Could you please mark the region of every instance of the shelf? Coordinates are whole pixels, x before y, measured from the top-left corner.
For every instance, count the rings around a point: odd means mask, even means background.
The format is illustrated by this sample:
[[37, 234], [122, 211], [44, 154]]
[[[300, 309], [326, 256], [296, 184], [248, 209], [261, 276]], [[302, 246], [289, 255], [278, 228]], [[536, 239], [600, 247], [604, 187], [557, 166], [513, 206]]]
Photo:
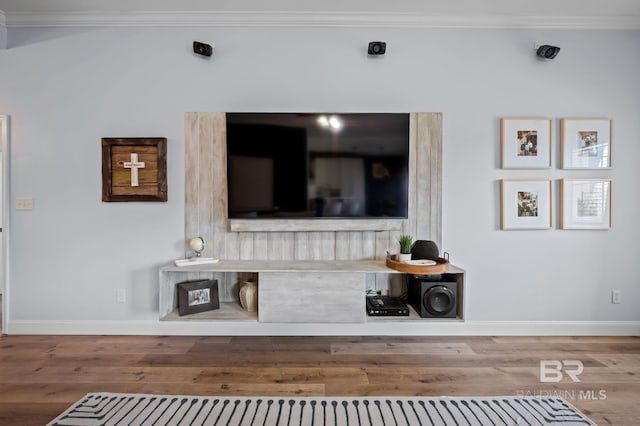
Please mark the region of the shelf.
[[219, 320], [228, 321], [247, 321], [258, 322], [257, 312], [250, 313], [242, 309], [242, 308], [238, 303], [232, 302], [220, 302], [220, 309], [181, 316], [179, 316], [177, 308], [165, 316], [161, 318], [161, 321], [215, 321]]
[[[233, 321], [258, 322], [257, 312], [251, 313], [244, 311], [238, 303], [230, 302], [220, 302], [220, 309], [182, 316], [179, 316], [177, 309], [162, 318], [161, 321], [221, 321]], [[433, 321], [442, 322], [459, 322], [463, 320], [459, 317], [455, 318], [422, 318], [415, 310], [412, 306], [408, 304], [410, 311], [410, 316], [366, 316], [365, 322], [377, 323], [382, 322], [386, 323], [393, 322], [408, 322], [406, 321], [417, 322]]]
[[[385, 260], [359, 260], [355, 261], [343, 260], [318, 261], [312, 260], [221, 260], [218, 263], [178, 267], [172, 264], [162, 268], [160, 272], [235, 272], [319, 272], [323, 273], [340, 272], [353, 272], [399, 274], [405, 273], [388, 267], [385, 263]], [[465, 271], [453, 265], [448, 264], [448, 273], [461, 273]]]
[[[397, 276], [408, 273], [387, 267], [384, 260], [333, 260], [329, 261], [283, 260], [220, 260], [219, 263], [178, 267], [172, 264], [161, 268], [159, 272], [159, 318], [168, 328], [183, 327], [188, 330], [189, 324], [214, 333], [224, 330], [242, 330], [240, 334], [256, 334], [288, 332], [295, 334], [304, 333], [311, 329], [331, 333], [370, 333], [372, 329], [387, 333], [422, 333], [429, 330], [429, 324], [459, 324], [464, 322], [465, 314], [464, 295], [465, 283], [465, 271], [447, 262], [448, 270], [441, 274], [445, 280], [458, 282], [458, 305], [456, 318], [423, 318], [409, 305], [410, 315], [401, 317], [387, 316], [373, 317], [366, 315], [364, 296], [367, 288], [380, 288], [398, 283]], [[218, 279], [221, 302], [219, 309], [179, 317], [176, 307], [176, 283], [205, 275]], [[241, 273], [258, 274], [260, 314], [245, 312], [237, 301], [237, 287]]]
[[361, 219], [346, 218], [342, 219], [228, 219], [230, 232], [308, 232], [313, 231], [324, 232], [347, 231], [400, 231], [402, 228], [403, 219]]

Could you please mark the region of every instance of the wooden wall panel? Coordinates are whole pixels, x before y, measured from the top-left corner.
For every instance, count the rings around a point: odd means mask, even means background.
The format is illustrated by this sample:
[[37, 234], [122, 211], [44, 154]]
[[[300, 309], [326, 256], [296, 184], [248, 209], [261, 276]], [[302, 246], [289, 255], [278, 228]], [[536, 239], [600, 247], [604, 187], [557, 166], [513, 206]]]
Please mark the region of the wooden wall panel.
[[250, 260], [254, 259], [254, 234], [252, 233], [242, 232], [244, 233], [239, 233], [239, 260]]
[[361, 233], [362, 254], [360, 259], [375, 259], [376, 255], [375, 242], [376, 244], [375, 236], [375, 232], [370, 231], [366, 231]]
[[[201, 115], [198, 120], [198, 125], [197, 132], [199, 141], [198, 145], [197, 170], [198, 187], [200, 191], [197, 199], [196, 210], [198, 221], [198, 235], [204, 238], [206, 245], [203, 255], [208, 256], [220, 256], [220, 238], [216, 235], [214, 236], [213, 230], [215, 226], [214, 216], [217, 212], [213, 203], [214, 181], [214, 170], [217, 166], [215, 152], [216, 148], [213, 133], [213, 123], [215, 115]], [[202, 188], [208, 188], [204, 192]]]
[[269, 260], [269, 256], [268, 249], [269, 251], [268, 242], [268, 233], [264, 232], [255, 232], [254, 237], [253, 260]]
[[442, 114], [435, 113], [433, 114], [418, 114], [416, 127], [417, 131], [417, 140], [421, 142], [416, 144], [416, 181], [418, 186], [416, 193], [416, 220], [417, 228], [414, 235], [421, 239], [431, 239], [441, 246], [441, 215], [442, 139]]
[[336, 232], [321, 232], [321, 243], [320, 260], [331, 260], [336, 259]]
[[322, 260], [322, 232], [306, 232], [307, 238], [307, 245], [308, 253], [307, 260]]
[[310, 251], [308, 245], [308, 232], [296, 232], [294, 235], [294, 260], [308, 260]]
[[417, 138], [418, 132], [417, 125], [418, 123], [417, 114], [414, 113], [410, 115], [409, 152], [408, 192], [408, 216], [407, 220], [403, 221], [403, 226], [401, 232], [391, 233], [392, 239], [397, 243], [398, 236], [402, 234], [407, 234], [416, 237], [416, 221], [417, 197], [416, 192], [420, 186], [416, 181], [418, 175], [417, 168], [418, 163], [417, 158]]
[[185, 213], [185, 242], [184, 246], [185, 252], [185, 257], [191, 255], [188, 251], [187, 241], [192, 238], [198, 236], [200, 231], [197, 210], [199, 195], [199, 183], [198, 168], [199, 148], [200, 140], [197, 132], [199, 120], [197, 113], [186, 113], [185, 116]]
[[[233, 260], [335, 260], [384, 259], [387, 251], [398, 252], [398, 236], [404, 233], [411, 234], [416, 239], [430, 239], [441, 245], [441, 193], [442, 115], [438, 113], [411, 113], [410, 120], [409, 216], [407, 220], [403, 220], [401, 230], [365, 231], [353, 231], [251, 232], [230, 232], [227, 215], [226, 160], [226, 129], [224, 113], [185, 113], [185, 240], [198, 236], [205, 238], [207, 246], [203, 255]], [[236, 279], [228, 276], [225, 280], [225, 298], [229, 295]]]

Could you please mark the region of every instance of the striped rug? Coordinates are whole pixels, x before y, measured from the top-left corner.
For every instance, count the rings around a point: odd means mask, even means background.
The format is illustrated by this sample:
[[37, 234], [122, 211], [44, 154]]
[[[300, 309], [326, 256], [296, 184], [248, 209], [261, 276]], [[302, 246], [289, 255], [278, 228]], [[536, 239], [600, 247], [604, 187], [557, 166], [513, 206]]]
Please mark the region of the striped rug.
[[284, 398], [280, 397], [212, 397], [107, 393], [92, 393], [76, 403], [53, 421], [49, 425], [220, 425], [316, 425], [320, 426], [335, 425], [481, 425], [595, 425], [575, 409], [560, 398], [512, 397], [369, 397], [347, 398], [317, 397]]

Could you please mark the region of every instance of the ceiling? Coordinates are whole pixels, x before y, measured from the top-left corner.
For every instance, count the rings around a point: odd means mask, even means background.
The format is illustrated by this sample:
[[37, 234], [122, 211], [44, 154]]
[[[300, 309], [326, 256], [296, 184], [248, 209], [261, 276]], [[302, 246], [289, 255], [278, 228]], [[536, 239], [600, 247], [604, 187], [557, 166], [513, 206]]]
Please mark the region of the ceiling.
[[8, 27], [31, 26], [140, 25], [226, 25], [368, 26], [461, 27], [490, 27], [587, 28], [640, 29], [640, 0], [385, 0], [325, 0], [321, 1], [285, 0], [57, 0], [0, 0], [0, 24]]

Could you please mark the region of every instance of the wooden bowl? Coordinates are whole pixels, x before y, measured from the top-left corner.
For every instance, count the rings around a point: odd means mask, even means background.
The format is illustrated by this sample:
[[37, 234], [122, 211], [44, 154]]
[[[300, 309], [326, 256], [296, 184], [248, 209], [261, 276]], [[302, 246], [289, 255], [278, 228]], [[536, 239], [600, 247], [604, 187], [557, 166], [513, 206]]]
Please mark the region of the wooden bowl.
[[387, 256], [386, 261], [386, 266], [401, 272], [419, 275], [435, 275], [448, 272], [449, 268], [449, 261], [444, 258], [438, 258], [435, 265], [413, 265], [399, 262]]

